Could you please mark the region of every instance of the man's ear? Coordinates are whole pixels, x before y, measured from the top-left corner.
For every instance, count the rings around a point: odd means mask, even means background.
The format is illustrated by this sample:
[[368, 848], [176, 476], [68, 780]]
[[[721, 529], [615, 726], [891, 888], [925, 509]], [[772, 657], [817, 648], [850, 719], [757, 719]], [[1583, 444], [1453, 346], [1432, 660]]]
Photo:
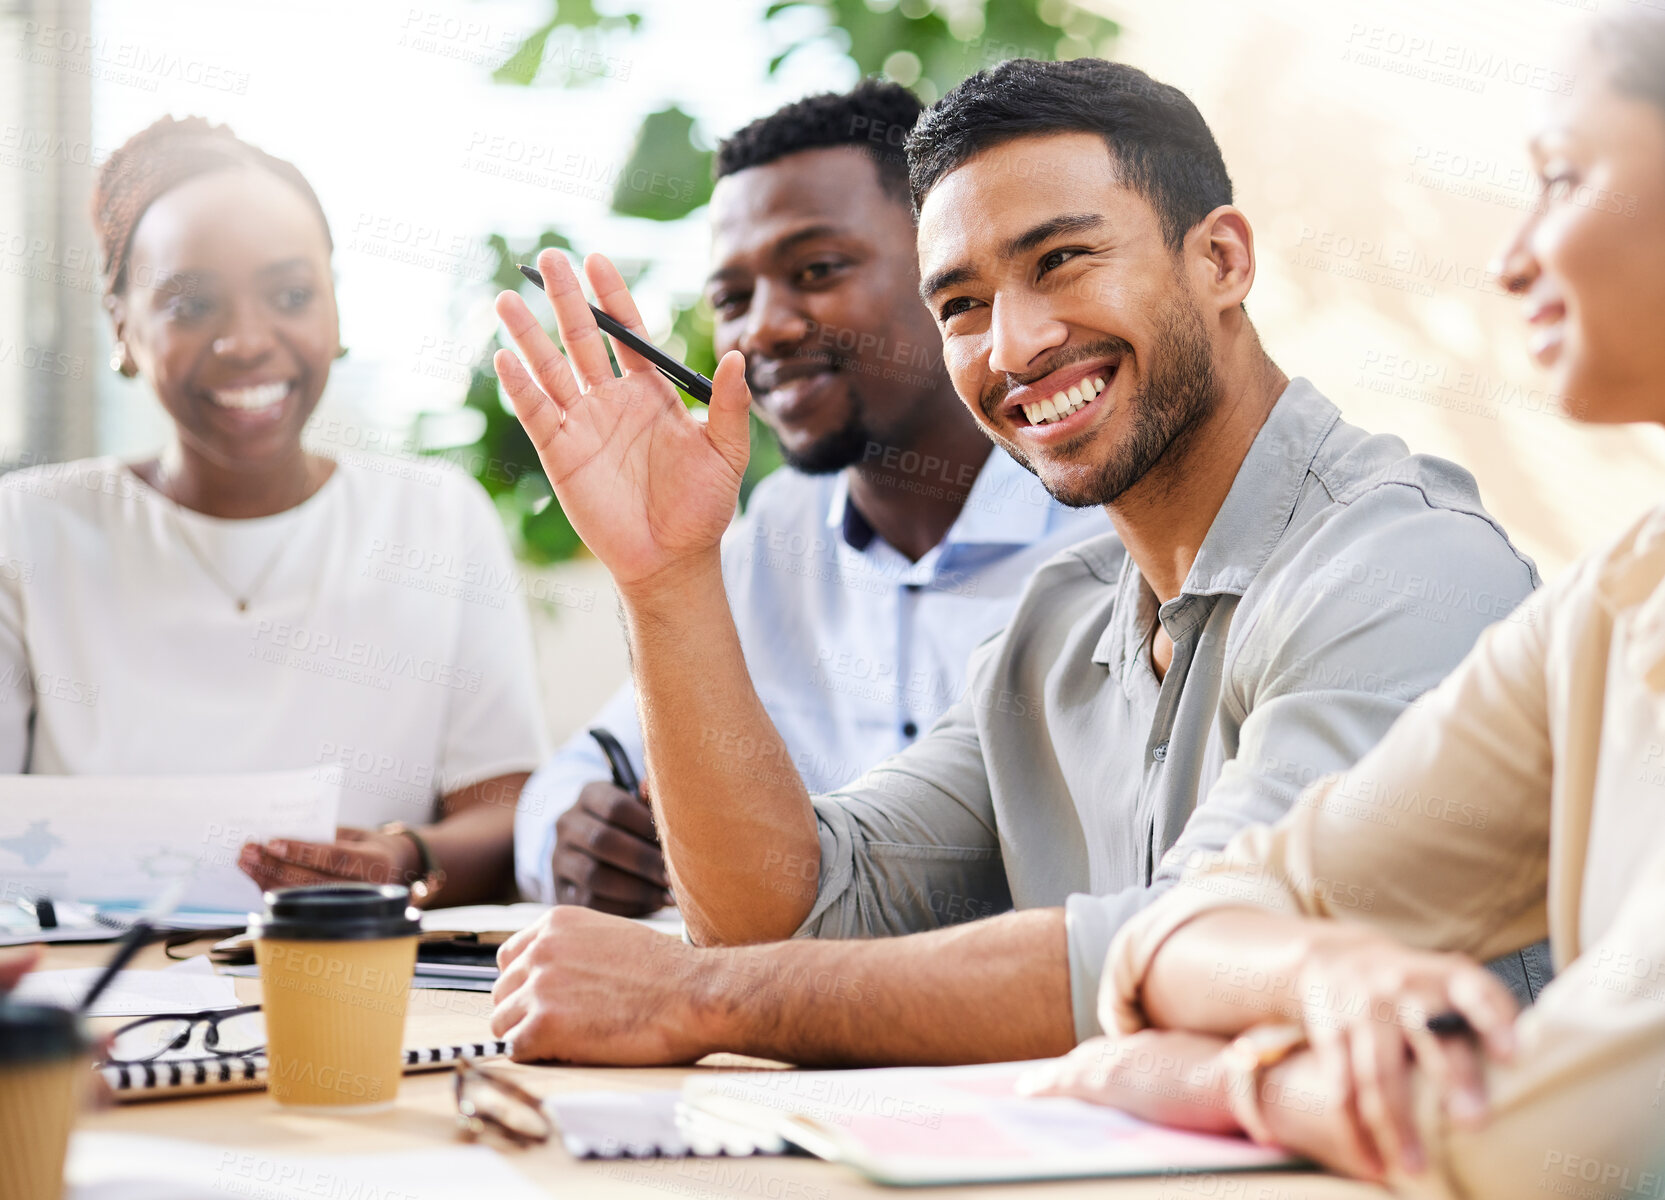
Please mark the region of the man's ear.
[[1253, 231], [1244, 213], [1233, 205], [1215, 208], [1187, 234], [1185, 245], [1187, 262], [1200, 297], [1205, 298], [1215, 312], [1223, 312], [1242, 304], [1253, 284], [1255, 269]]

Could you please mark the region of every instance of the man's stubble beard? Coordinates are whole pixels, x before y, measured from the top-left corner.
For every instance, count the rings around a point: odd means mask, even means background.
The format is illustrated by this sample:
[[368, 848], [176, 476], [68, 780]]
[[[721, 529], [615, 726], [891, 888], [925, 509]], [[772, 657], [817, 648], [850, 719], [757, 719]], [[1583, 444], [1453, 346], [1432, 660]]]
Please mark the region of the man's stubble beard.
[[846, 419], [840, 427], [818, 438], [804, 449], [794, 452], [780, 444], [783, 462], [792, 469], [811, 475], [831, 474], [859, 464], [871, 456], [875, 447], [905, 449], [918, 434], [922, 417], [920, 408], [926, 401], [916, 397], [906, 401], [896, 398], [881, 399], [881, 415], [889, 418], [889, 427], [876, 430], [869, 418], [867, 400], [848, 368], [841, 368], [846, 374], [850, 405]]
[[822, 436], [800, 451], [793, 451], [776, 435], [783, 461], [789, 468], [808, 475], [834, 474], [860, 462], [873, 438], [867, 426], [861, 400], [852, 392], [852, 403], [846, 420], [841, 427]]
[[[1019, 463], [1038, 477], [1054, 499], [1071, 508], [1111, 505], [1164, 461], [1177, 461], [1214, 407], [1218, 386], [1210, 340], [1199, 308], [1183, 293], [1165, 311], [1146, 362], [1150, 370], [1142, 386], [1128, 399], [1131, 425], [1121, 442], [1111, 447], [1108, 459], [1100, 466], [1092, 480], [1080, 486], [1050, 483], [1015, 446], [1004, 446]], [[1087, 346], [1070, 361], [1084, 361], [1128, 344], [1118, 338]], [[1066, 458], [1103, 434], [1098, 427], [1059, 447], [1058, 456]], [[1068, 365], [1066, 360], [1050, 369]]]

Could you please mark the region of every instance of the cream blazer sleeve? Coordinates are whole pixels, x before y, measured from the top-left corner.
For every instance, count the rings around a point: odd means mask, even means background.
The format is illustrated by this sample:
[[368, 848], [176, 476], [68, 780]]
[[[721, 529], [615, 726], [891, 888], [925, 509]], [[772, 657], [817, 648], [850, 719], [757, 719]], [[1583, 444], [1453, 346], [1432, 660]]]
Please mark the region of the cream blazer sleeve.
[[[1402, 718], [1353, 769], [1315, 784], [1277, 825], [1241, 833], [1215, 860], [1196, 864], [1175, 891], [1127, 925], [1112, 944], [1100, 1001], [1103, 1026], [1126, 1034], [1144, 1027], [1140, 983], [1163, 942], [1184, 924], [1210, 909], [1247, 906], [1368, 924], [1416, 947], [1461, 951], [1482, 962], [1551, 934], [1560, 973], [1518, 1023], [1519, 1050], [1512, 1062], [1489, 1070], [1493, 1118], [1482, 1132], [1449, 1129], [1431, 1089], [1420, 1082], [1419, 1118], [1434, 1169], [1405, 1188], [1436, 1197], [1665, 1196], [1665, 1015], [1665, 837], [1643, 860], [1616, 915], [1593, 945], [1578, 946], [1578, 896], [1585, 863], [1606, 704], [1611, 701], [1615, 618], [1597, 586], [1612, 566], [1598, 555], [1489, 630], [1452, 676]], [[1647, 703], [1626, 687], [1625, 703]]]

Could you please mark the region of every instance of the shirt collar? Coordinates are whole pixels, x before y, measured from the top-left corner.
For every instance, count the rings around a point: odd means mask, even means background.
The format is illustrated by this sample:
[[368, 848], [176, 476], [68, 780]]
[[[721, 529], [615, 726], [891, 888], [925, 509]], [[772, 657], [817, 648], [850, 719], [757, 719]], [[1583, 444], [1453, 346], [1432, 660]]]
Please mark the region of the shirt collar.
[[[850, 503], [847, 472], [841, 471], [832, 477], [825, 523], [828, 528], [839, 532], [840, 536], [847, 539], [849, 528], [848, 517], [853, 507]], [[865, 549], [866, 542], [853, 548]], [[867, 524], [864, 518], [860, 524]]]
[[[1035, 477], [998, 447], [994, 447], [977, 476], [960, 512], [939, 546], [988, 544], [1003, 545], [1028, 545], [1045, 536], [1055, 503]], [[877, 535], [862, 514], [850, 502], [847, 474], [840, 471], [833, 480], [825, 522], [853, 549], [865, 552]], [[925, 479], [924, 486], [946, 486]]]
[[1340, 417], [1340, 411], [1303, 378], [1291, 379], [1258, 433], [1204, 539], [1181, 590], [1181, 594], [1204, 595], [1227, 593], [1240, 595], [1248, 588], [1286, 531], [1312, 465]]
[[[1173, 605], [1189, 605], [1187, 598], [1244, 593], [1286, 532], [1312, 463], [1341, 415], [1304, 377], [1289, 382], [1257, 435], [1212, 523]], [[1125, 561], [1117, 588], [1117, 608], [1094, 648], [1091, 660], [1124, 677], [1127, 666], [1139, 651], [1157, 610], [1154, 597], [1130, 555]]]
[[1665, 693], [1665, 584], [1665, 509], [1656, 509], [1641, 520], [1611, 551], [1595, 572], [1595, 594], [1618, 626], [1616, 637], [1622, 644], [1626, 667], [1656, 693]]

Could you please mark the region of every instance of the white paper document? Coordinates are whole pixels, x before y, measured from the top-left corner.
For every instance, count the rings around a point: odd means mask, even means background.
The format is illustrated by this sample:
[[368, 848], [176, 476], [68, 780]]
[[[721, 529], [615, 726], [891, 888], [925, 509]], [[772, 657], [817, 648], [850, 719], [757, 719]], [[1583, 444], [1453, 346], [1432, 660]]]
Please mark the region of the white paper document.
[[225, 1200], [229, 1196], [260, 1197], [264, 1200], [298, 1200], [321, 1197], [398, 1198], [402, 1200], [545, 1200], [546, 1195], [493, 1150], [483, 1146], [454, 1146], [357, 1155], [288, 1155], [258, 1150], [128, 1134], [80, 1132], [72, 1139], [66, 1171], [66, 1200]]
[[[119, 973], [97, 1000], [88, 1016], [138, 1016], [189, 1013], [238, 1007], [233, 980], [218, 976], [207, 956], [197, 956], [161, 970], [125, 970]], [[24, 976], [13, 993], [18, 1000], [69, 1008], [77, 1006], [103, 968], [76, 968], [33, 972]]]
[[1036, 1063], [998, 1063], [946, 1068], [891, 1068], [839, 1071], [755, 1071], [742, 1074], [694, 1073], [683, 1082], [684, 1103], [734, 1123], [772, 1132], [822, 1158], [846, 1163], [879, 1183], [908, 1186], [1009, 1182], [1080, 1177], [1234, 1171], [1299, 1165], [1294, 1156], [1240, 1138], [1208, 1135], [1151, 1124], [1118, 1110], [1070, 1098], [1020, 1096], [1014, 1088], [1020, 1075]]
[[[508, 905], [475, 905], [430, 909], [422, 914], [423, 931], [462, 932], [516, 932], [532, 924], [550, 910], [550, 905], [533, 902], [521, 902]], [[685, 925], [678, 909], [669, 905], [647, 916], [633, 919], [638, 923], [676, 937], [683, 936]]]
[[548, 911], [551, 906], [533, 902], [522, 902], [508, 905], [483, 904], [431, 909], [423, 912], [421, 920], [424, 931], [463, 932], [515, 932], [531, 924]]
[[101, 904], [149, 904], [173, 878], [188, 872], [194, 879], [180, 907], [248, 912], [260, 906], [259, 888], [236, 866], [242, 844], [280, 836], [311, 841], [333, 841], [342, 777], [338, 767], [327, 766], [290, 771], [221, 776], [168, 776], [124, 777], [19, 775], [0, 777], [0, 896], [36, 895]]

